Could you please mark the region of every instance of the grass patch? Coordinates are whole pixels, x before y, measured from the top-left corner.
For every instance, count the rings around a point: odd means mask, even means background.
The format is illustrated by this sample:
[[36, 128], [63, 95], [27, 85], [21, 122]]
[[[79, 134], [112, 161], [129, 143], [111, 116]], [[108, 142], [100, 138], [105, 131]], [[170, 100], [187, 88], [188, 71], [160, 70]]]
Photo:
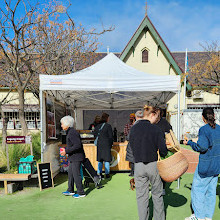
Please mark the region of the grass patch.
[[180, 144], [181, 147], [185, 149], [193, 151], [191, 146], [190, 145], [186, 145]]
[[[104, 180], [104, 188], [97, 190], [91, 183], [90, 188], [85, 189], [87, 196], [81, 199], [74, 199], [71, 197], [63, 196], [61, 192], [67, 190], [67, 175], [62, 174], [55, 178], [55, 187], [40, 192], [38, 187], [23, 193], [16, 193], [12, 195], [2, 195], [0, 201], [0, 207], [1, 219], [20, 220], [39, 219], [48, 220], [56, 219], [93, 220], [137, 220], [138, 217], [135, 191], [129, 190], [129, 179], [128, 174], [116, 173], [118, 174], [113, 175], [109, 181]], [[191, 214], [190, 207], [190, 192], [193, 175], [191, 174], [185, 174], [181, 177], [180, 184], [180, 189], [177, 189], [177, 181], [171, 183], [167, 183], [166, 188], [167, 193], [164, 199], [167, 220], [182, 220]], [[216, 207], [213, 219], [220, 219], [219, 201], [220, 189], [219, 185], [217, 191]], [[152, 201], [150, 198], [150, 207], [152, 211]]]

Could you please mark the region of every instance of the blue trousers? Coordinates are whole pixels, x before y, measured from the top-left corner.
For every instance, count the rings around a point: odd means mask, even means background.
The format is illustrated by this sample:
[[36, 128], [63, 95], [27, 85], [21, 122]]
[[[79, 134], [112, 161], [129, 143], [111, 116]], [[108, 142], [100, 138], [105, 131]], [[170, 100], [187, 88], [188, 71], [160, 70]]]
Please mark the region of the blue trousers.
[[203, 178], [199, 175], [198, 170], [198, 165], [197, 167], [194, 174], [191, 192], [192, 207], [195, 215], [198, 218], [204, 219], [207, 218], [211, 218], [211, 220], [214, 213], [216, 201], [216, 190], [218, 178], [218, 176], [206, 177]]
[[[105, 168], [105, 174], [109, 174], [110, 172], [110, 162], [104, 162]], [[98, 169], [97, 173], [98, 175], [102, 173], [103, 162], [98, 162]]]

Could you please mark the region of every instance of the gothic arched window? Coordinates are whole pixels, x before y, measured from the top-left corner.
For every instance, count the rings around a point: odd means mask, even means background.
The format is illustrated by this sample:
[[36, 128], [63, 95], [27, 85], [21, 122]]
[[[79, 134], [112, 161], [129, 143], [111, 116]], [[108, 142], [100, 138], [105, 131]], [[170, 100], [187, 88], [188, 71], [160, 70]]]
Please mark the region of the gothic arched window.
[[142, 63], [148, 62], [148, 50], [144, 49], [142, 52]]

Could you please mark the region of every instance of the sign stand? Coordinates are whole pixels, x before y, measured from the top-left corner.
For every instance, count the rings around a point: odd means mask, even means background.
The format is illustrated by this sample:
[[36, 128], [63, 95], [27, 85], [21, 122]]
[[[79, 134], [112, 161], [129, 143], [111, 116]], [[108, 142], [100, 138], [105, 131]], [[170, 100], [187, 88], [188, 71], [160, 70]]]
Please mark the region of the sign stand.
[[32, 141], [31, 136], [7, 136], [6, 139], [6, 147], [7, 163], [7, 168], [8, 172], [10, 170], [9, 159], [8, 144], [30, 144], [30, 151], [32, 156], [33, 156], [33, 152]]
[[44, 189], [52, 187], [54, 187], [53, 178], [52, 174], [51, 163], [37, 163], [38, 177], [40, 189], [41, 192]]

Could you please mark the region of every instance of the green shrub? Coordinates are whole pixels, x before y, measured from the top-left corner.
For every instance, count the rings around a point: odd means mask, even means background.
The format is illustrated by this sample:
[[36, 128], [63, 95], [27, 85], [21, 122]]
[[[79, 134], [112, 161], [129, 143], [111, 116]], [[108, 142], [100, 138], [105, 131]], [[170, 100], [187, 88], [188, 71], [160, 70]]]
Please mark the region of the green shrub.
[[32, 137], [32, 142], [33, 150], [34, 160], [38, 161], [39, 162], [40, 162], [41, 156], [41, 140], [40, 131], [39, 133], [33, 134]]
[[[20, 158], [25, 157], [26, 157], [31, 154], [30, 151], [30, 145], [28, 144], [15, 144], [17, 145], [10, 144], [9, 146], [8, 144], [9, 155], [10, 169], [11, 171], [9, 172], [15, 172], [17, 169], [17, 162], [19, 162]], [[34, 160], [35, 160], [38, 162], [40, 162], [41, 154], [41, 144], [40, 131], [39, 133], [33, 134], [32, 135], [32, 143]], [[7, 165], [7, 161], [6, 152], [4, 152], [3, 153], [2, 148], [0, 145], [0, 159], [1, 157], [0, 164], [0, 172], [2, 172], [5, 170], [6, 170]]]

